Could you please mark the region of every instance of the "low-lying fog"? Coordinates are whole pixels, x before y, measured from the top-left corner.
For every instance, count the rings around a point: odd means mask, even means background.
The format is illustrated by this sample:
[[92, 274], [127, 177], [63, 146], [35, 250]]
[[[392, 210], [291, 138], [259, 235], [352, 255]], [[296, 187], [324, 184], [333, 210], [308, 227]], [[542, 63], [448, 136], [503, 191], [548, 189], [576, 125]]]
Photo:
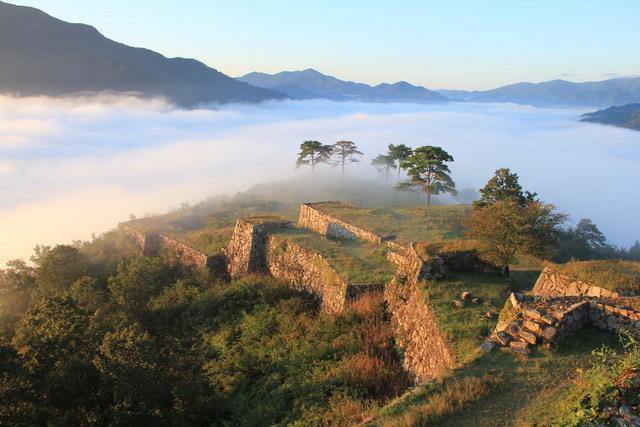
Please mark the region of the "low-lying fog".
[[359, 164], [348, 167], [348, 175], [375, 179], [376, 172], [368, 163], [390, 143], [443, 146], [456, 159], [451, 168], [459, 188], [483, 186], [498, 167], [506, 166], [519, 173], [524, 188], [537, 191], [543, 200], [553, 203], [576, 219], [591, 217], [615, 244], [627, 246], [640, 237], [640, 132], [577, 122], [579, 110], [542, 109], [504, 104], [460, 104], [438, 105], [335, 103], [326, 101], [276, 102], [258, 106], [236, 105], [219, 109], [177, 110], [160, 101], [145, 101], [132, 98], [96, 98], [56, 100], [41, 98], [16, 99], [0, 96], [0, 266], [10, 258], [29, 257], [35, 244], [51, 244], [89, 238], [91, 233], [109, 230], [130, 214], [161, 213], [183, 202], [196, 202], [210, 195], [240, 191], [255, 183], [286, 178], [311, 172], [293, 169], [299, 144], [307, 138], [329, 143], [342, 139], [355, 140], [367, 157]]

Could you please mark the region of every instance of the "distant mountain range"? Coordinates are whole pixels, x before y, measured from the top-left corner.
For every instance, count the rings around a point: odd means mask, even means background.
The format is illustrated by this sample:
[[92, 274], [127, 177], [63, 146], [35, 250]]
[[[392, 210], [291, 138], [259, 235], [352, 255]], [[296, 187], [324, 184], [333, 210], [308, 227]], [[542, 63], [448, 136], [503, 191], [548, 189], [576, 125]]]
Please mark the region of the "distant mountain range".
[[616, 106], [581, 115], [581, 121], [591, 122], [617, 126], [636, 130], [640, 130], [640, 103], [634, 103], [621, 106]]
[[17, 6], [0, 2], [0, 92], [21, 95], [66, 95], [81, 92], [111, 91], [122, 92], [136, 92], [146, 95], [163, 96], [182, 106], [191, 106], [202, 103], [257, 102], [265, 100], [287, 98], [282, 93], [262, 88], [258, 88], [232, 78], [193, 59], [177, 58], [168, 58], [150, 50], [132, 47], [107, 39], [94, 28], [83, 24], [71, 24], [52, 17], [35, 8]]
[[561, 80], [556, 80], [538, 83], [519, 83], [503, 86], [495, 89], [484, 91], [438, 90], [441, 94], [455, 101], [486, 102], [507, 102], [546, 107], [570, 106], [581, 107], [600, 107], [640, 102], [640, 77], [633, 78], [619, 78], [601, 81], [578, 83]]
[[312, 99], [319, 98], [337, 101], [388, 102], [408, 102], [425, 103], [446, 102], [447, 98], [435, 91], [431, 90], [402, 81], [393, 84], [385, 83], [374, 86], [361, 83], [340, 80], [334, 77], [323, 74], [313, 69], [308, 69], [300, 71], [285, 71], [274, 74], [269, 74], [258, 72], [253, 72], [238, 78], [238, 80], [260, 87], [280, 91], [295, 99]]
[[131, 92], [151, 96], [162, 96], [179, 105], [188, 107], [206, 103], [257, 102], [273, 99], [327, 99], [337, 101], [437, 103], [449, 101], [492, 102], [507, 102], [540, 106], [604, 107], [640, 102], [640, 78], [621, 78], [596, 82], [576, 83], [560, 80], [538, 83], [518, 83], [484, 91], [440, 90], [436, 91], [402, 81], [393, 84], [385, 83], [373, 86], [361, 83], [340, 80], [311, 69], [270, 74], [256, 72], [234, 79], [194, 59], [168, 58], [150, 50], [132, 47], [107, 39], [91, 26], [64, 22], [34, 8], [12, 5], [0, 1], [0, 92], [24, 96], [33, 95], [55, 96], [91, 92]]

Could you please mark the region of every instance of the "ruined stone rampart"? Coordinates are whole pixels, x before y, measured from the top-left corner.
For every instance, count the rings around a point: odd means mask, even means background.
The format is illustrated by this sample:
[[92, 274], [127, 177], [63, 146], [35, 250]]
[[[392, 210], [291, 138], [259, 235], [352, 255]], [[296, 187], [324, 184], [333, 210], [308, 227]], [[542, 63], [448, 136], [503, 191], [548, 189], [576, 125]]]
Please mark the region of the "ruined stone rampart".
[[419, 286], [420, 280], [431, 275], [429, 271], [433, 266], [426, 265], [415, 252], [415, 248], [411, 245], [407, 250], [405, 256], [405, 261], [400, 264], [396, 275], [389, 284], [385, 287], [384, 294], [394, 330], [396, 344], [403, 350], [403, 367], [414, 377], [415, 383], [423, 383], [457, 366], [457, 362], [449, 344], [439, 327], [435, 315], [429, 306]]
[[532, 291], [532, 295], [547, 296], [583, 296], [609, 298], [617, 298], [621, 296], [617, 293], [600, 287], [592, 283], [581, 281], [575, 278], [558, 272], [547, 266], [540, 275]]
[[306, 228], [314, 231], [329, 238], [342, 239], [359, 239], [379, 244], [383, 241], [382, 237], [373, 232], [349, 223], [338, 218], [332, 216], [322, 211], [322, 207], [323, 203], [303, 203], [300, 207], [298, 226], [302, 228]]
[[291, 225], [285, 221], [278, 221], [260, 222], [252, 221], [251, 218], [243, 218], [237, 220], [231, 240], [225, 251], [228, 261], [228, 269], [231, 277], [238, 277], [244, 274], [250, 273], [263, 272], [266, 270], [266, 239], [269, 232], [280, 227]]
[[146, 256], [156, 256], [169, 255], [176, 258], [182, 264], [201, 269], [205, 269], [220, 275], [226, 275], [226, 257], [222, 254], [208, 255], [170, 236], [161, 233], [151, 232], [144, 232], [129, 224], [121, 224], [120, 227], [125, 233], [135, 240], [139, 247], [141, 255]]
[[347, 291], [350, 287], [349, 283], [334, 270], [326, 259], [314, 251], [300, 246], [285, 238], [277, 236], [268, 236], [265, 261], [267, 271], [273, 276], [287, 282], [295, 289], [314, 295], [320, 303], [322, 311], [326, 313], [340, 313], [347, 302]]
[[634, 300], [622, 297], [617, 293], [600, 287], [595, 284], [578, 280], [573, 277], [560, 273], [547, 266], [542, 272], [535, 284], [530, 296], [512, 294], [500, 314], [498, 323], [490, 339], [502, 346], [508, 346], [515, 351], [529, 353], [529, 346], [538, 345], [557, 345], [577, 330], [587, 325], [591, 325], [614, 332], [626, 331], [640, 338], [640, 309], [626, 305]]

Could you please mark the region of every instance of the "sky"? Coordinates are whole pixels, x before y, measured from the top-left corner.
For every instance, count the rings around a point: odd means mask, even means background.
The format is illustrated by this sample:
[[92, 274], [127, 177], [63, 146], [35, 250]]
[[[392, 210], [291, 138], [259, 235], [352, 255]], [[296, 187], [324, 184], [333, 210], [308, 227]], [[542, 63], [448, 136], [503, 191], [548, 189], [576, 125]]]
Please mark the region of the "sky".
[[[99, 97], [70, 99], [32, 98], [0, 97], [0, 260], [0, 268], [9, 258], [29, 258], [36, 244], [63, 244], [112, 229], [131, 215], [160, 214], [184, 202], [195, 203], [217, 194], [232, 194], [262, 182], [295, 178], [297, 182], [312, 175], [307, 168], [294, 169], [299, 142], [311, 138], [327, 143], [343, 139], [355, 141], [365, 156], [360, 163], [348, 166], [346, 176], [381, 180], [369, 162], [390, 143], [442, 146], [456, 160], [449, 166], [458, 189], [481, 188], [499, 167], [508, 167], [519, 174], [521, 185], [570, 215], [574, 225], [581, 217], [591, 218], [614, 244], [628, 246], [640, 237], [640, 167], [640, 132], [578, 121], [579, 110], [544, 109], [506, 104], [396, 104], [338, 103], [322, 100], [298, 101], [273, 101], [257, 105], [229, 105], [222, 109], [180, 110], [160, 100], [150, 101], [126, 97]], [[322, 165], [318, 172], [338, 174], [340, 170]]]
[[60, 19], [93, 25], [107, 37], [130, 45], [150, 48], [167, 56], [193, 57], [231, 76], [238, 76], [253, 71], [273, 72], [311, 68], [339, 78], [373, 84], [403, 80], [435, 89], [486, 89], [520, 81], [542, 81], [556, 79], [590, 81], [640, 74], [638, 19], [640, 15], [640, 0], [441, 0], [393, 1], [383, 0], [267, 1], [245, 0], [224, 1], [198, 0], [94, 0], [82, 2], [75, 0], [16, 0], [12, 3], [36, 7]]

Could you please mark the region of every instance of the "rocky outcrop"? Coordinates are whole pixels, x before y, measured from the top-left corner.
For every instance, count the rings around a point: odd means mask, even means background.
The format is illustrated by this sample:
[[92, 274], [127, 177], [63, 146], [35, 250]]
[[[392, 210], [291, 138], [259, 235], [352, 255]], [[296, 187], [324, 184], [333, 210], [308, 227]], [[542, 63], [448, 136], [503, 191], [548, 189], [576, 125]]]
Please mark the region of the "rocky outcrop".
[[298, 226], [302, 228], [306, 228], [314, 231], [329, 238], [342, 239], [359, 239], [379, 244], [383, 241], [383, 238], [375, 233], [332, 216], [322, 211], [322, 206], [328, 203], [341, 203], [339, 202], [324, 202], [322, 203], [305, 203], [301, 204], [298, 222]]
[[582, 296], [610, 298], [617, 298], [621, 296], [617, 293], [600, 287], [592, 283], [581, 281], [575, 278], [558, 272], [547, 266], [540, 275], [532, 291], [532, 295], [547, 296]]

